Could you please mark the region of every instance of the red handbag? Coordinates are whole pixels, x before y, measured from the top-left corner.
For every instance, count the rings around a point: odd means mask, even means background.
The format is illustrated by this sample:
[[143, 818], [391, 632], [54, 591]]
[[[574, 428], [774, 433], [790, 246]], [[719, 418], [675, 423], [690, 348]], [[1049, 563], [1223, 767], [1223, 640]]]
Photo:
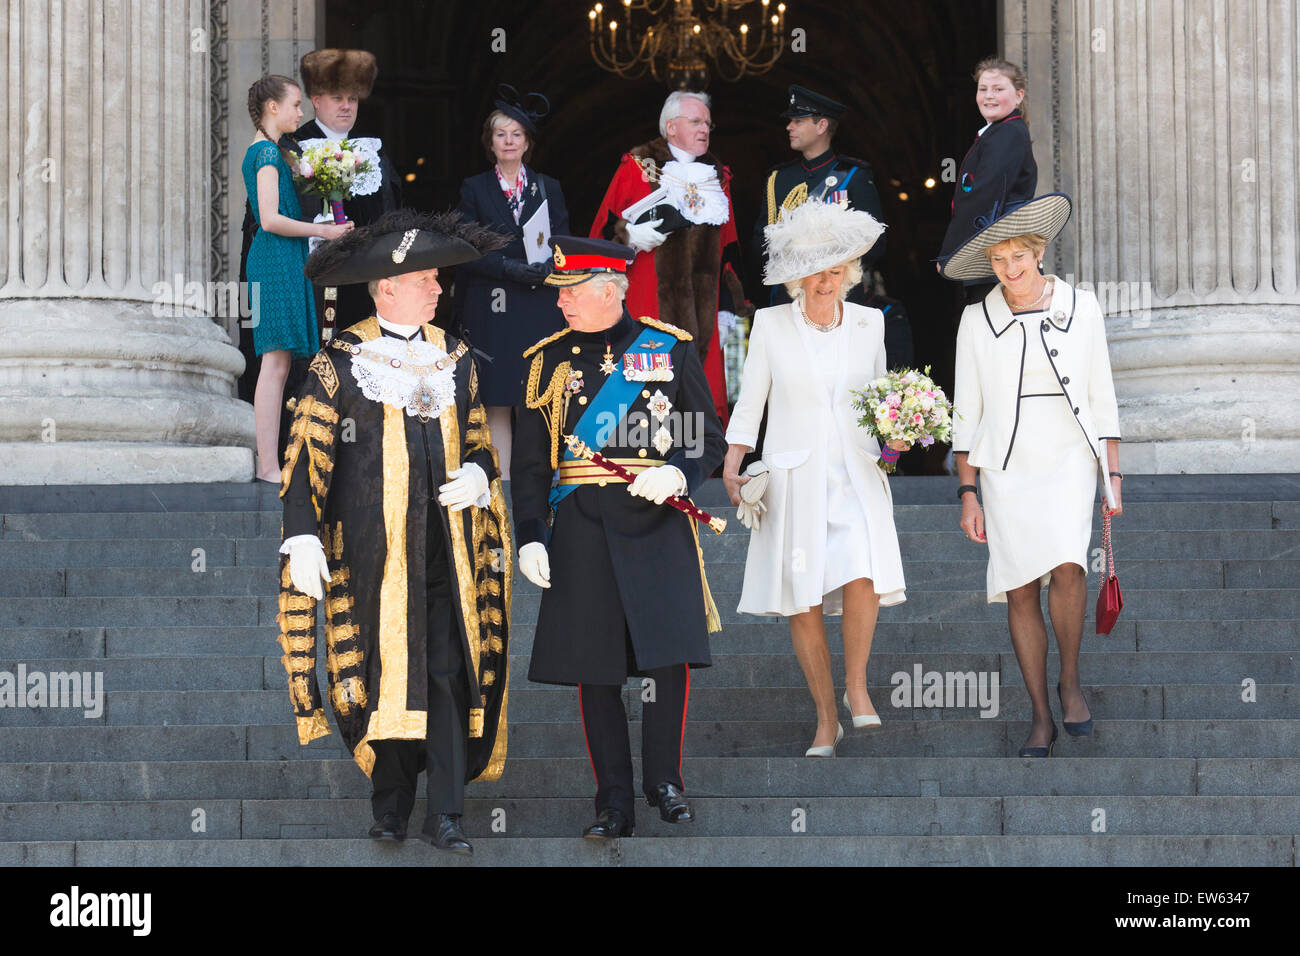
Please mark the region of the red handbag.
[[1106, 562], [1103, 579], [1099, 591], [1096, 608], [1096, 633], [1108, 635], [1113, 628], [1123, 607], [1124, 602], [1119, 580], [1115, 573], [1113, 551], [1111, 539], [1111, 513], [1109, 507], [1103, 502], [1102, 544], [1105, 554]]

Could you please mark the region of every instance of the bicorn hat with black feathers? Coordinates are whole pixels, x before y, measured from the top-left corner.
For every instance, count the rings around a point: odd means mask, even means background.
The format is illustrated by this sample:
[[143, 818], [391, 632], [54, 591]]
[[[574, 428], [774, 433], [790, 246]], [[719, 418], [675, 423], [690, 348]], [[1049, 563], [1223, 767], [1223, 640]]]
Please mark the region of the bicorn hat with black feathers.
[[304, 273], [316, 284], [326, 286], [357, 284], [408, 273], [452, 266], [477, 259], [482, 255], [508, 244], [509, 238], [454, 211], [433, 214], [400, 209], [385, 214], [368, 226], [356, 228], [337, 239], [320, 244], [307, 260]]
[[312, 51], [303, 56], [300, 63], [300, 71], [304, 86], [304, 91], [308, 97], [324, 94], [353, 92], [362, 100], [371, 94], [377, 75], [377, 63], [373, 54], [365, 50], [325, 48]]

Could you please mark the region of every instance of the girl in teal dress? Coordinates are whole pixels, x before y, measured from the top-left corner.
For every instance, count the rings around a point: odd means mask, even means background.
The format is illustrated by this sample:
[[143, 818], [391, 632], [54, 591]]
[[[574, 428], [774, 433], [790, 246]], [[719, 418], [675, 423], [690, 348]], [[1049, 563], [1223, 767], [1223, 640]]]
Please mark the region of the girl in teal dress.
[[353, 224], [313, 223], [300, 221], [301, 211], [289, 164], [278, 144], [279, 138], [296, 130], [302, 118], [300, 89], [291, 78], [268, 74], [249, 89], [249, 113], [258, 133], [243, 158], [242, 171], [253, 214], [259, 228], [250, 246], [247, 262], [255, 350], [262, 359], [254, 396], [258, 478], [279, 483], [282, 472], [278, 454], [278, 435], [284, 388], [292, 358], [309, 356], [317, 350], [314, 302], [311, 285], [302, 271], [309, 252], [308, 237], [334, 239], [352, 228]]

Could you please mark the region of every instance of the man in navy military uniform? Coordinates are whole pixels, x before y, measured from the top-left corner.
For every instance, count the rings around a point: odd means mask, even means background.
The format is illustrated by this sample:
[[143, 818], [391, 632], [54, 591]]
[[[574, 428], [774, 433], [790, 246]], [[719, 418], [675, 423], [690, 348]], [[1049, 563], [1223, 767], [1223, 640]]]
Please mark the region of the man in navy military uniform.
[[[790, 148], [801, 154], [801, 158], [772, 167], [766, 174], [759, 216], [756, 220], [752, 243], [754, 254], [751, 260], [761, 268], [766, 259], [763, 238], [764, 227], [777, 221], [782, 207], [792, 208], [809, 199], [824, 201], [847, 201], [849, 208], [864, 210], [883, 222], [883, 213], [870, 166], [863, 160], [838, 154], [831, 144], [846, 105], [798, 85], [790, 85], [787, 110], [780, 115], [785, 119]], [[775, 305], [791, 301], [783, 288], [778, 286], [753, 297], [754, 301]], [[863, 259], [863, 271], [866, 276], [884, 254], [885, 240], [883, 236]], [[868, 293], [860, 287], [853, 290], [847, 300], [865, 305]]]
[[[525, 351], [530, 363], [513, 441], [512, 494], [521, 574], [543, 589], [528, 679], [579, 686], [580, 712], [597, 786], [596, 821], [583, 836], [604, 839], [631, 835], [635, 824], [632, 761], [622, 689], [629, 675], [643, 677], [642, 792], [667, 823], [689, 823], [695, 816], [683, 793], [681, 754], [691, 667], [710, 665], [708, 633], [721, 627], [704, 577], [695, 520], [663, 502], [698, 489], [722, 460], [726, 445], [705, 373], [687, 332], [650, 318], [633, 319], [623, 304], [627, 268], [636, 253], [628, 246], [600, 239], [557, 236], [552, 239], [554, 269], [544, 282], [560, 289], [558, 303], [569, 327]], [[567, 451], [564, 438], [572, 434], [634, 475], [631, 483]]]

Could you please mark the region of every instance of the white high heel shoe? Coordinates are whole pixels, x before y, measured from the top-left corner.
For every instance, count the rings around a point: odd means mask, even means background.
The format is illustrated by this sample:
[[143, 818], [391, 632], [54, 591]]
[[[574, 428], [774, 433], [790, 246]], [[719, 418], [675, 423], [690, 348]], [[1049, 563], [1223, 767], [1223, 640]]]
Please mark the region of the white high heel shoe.
[[815, 746], [808, 749], [805, 754], [806, 757], [834, 757], [836, 748], [843, 738], [844, 734], [844, 729], [842, 725], [837, 722], [837, 733], [833, 744], [828, 746]]
[[847, 708], [852, 716], [852, 725], [856, 729], [881, 726], [882, 722], [878, 715], [852, 715], [852, 711], [846, 690], [843, 699], [844, 706]]

